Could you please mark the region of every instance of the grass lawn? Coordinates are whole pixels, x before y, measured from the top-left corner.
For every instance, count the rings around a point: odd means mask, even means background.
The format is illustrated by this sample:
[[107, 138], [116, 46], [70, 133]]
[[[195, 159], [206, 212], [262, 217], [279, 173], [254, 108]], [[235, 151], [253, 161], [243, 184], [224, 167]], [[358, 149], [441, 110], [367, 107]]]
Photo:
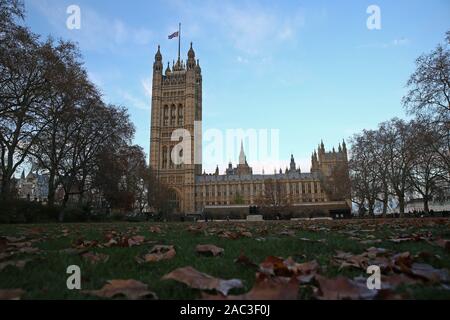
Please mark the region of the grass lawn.
[[[360, 254], [370, 247], [387, 248], [392, 254], [406, 252], [410, 253], [415, 262], [428, 264], [437, 269], [450, 269], [450, 255], [448, 243], [440, 240], [450, 239], [450, 219], [378, 219], [371, 220], [243, 222], [169, 223], [102, 223], [19, 225], [0, 225], [0, 266], [6, 262], [30, 259], [23, 267], [12, 265], [0, 267], [0, 289], [21, 288], [24, 292], [21, 299], [99, 299], [95, 296], [84, 294], [78, 290], [68, 290], [66, 286], [67, 275], [66, 270], [69, 265], [78, 265], [81, 269], [81, 290], [94, 290], [102, 288], [109, 279], [135, 279], [148, 285], [148, 289], [156, 294], [159, 299], [200, 299], [202, 291], [173, 280], [161, 280], [164, 275], [178, 268], [190, 266], [204, 273], [223, 279], [241, 278], [244, 286], [238, 289], [231, 289], [230, 294], [242, 294], [251, 290], [255, 282], [255, 268], [234, 262], [241, 253], [258, 265], [270, 255], [285, 258], [291, 257], [299, 263], [317, 260], [320, 266], [320, 274], [331, 279], [341, 275], [351, 279], [358, 276], [368, 277], [364, 269], [355, 267], [341, 267], [332, 260], [338, 250], [355, 254]], [[393, 290], [404, 298], [421, 299], [450, 299], [449, 283], [445, 281], [421, 281], [415, 284], [401, 284]], [[147, 253], [156, 244], [173, 245], [177, 255], [171, 259], [154, 262], [138, 263], [134, 257]], [[76, 247], [108, 255], [109, 259], [105, 262], [92, 263], [73, 250], [65, 250]], [[112, 238], [131, 238], [135, 236], [144, 236], [145, 242], [131, 246], [104, 246]], [[223, 254], [216, 256], [205, 256], [195, 252], [198, 244], [213, 244], [224, 249]], [[297, 299], [310, 299], [315, 297], [314, 292], [318, 285], [313, 281], [307, 285], [300, 285]]]

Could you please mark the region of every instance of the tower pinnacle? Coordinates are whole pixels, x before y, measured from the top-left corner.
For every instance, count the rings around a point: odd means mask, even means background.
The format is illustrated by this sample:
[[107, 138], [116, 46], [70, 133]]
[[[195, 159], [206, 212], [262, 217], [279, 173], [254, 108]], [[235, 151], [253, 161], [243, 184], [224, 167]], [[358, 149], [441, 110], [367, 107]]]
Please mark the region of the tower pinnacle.
[[245, 165], [246, 161], [246, 159], [243, 147], [243, 142], [241, 139], [241, 145], [239, 157], [239, 164], [244, 165]]

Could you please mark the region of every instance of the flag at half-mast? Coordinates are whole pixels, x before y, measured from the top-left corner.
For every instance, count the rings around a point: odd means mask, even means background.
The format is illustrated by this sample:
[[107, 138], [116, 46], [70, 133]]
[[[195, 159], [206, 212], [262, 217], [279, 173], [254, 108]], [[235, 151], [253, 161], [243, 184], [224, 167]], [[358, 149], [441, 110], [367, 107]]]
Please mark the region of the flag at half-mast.
[[172, 39], [178, 37], [179, 36], [179, 32], [177, 31], [168, 36], [168, 39]]

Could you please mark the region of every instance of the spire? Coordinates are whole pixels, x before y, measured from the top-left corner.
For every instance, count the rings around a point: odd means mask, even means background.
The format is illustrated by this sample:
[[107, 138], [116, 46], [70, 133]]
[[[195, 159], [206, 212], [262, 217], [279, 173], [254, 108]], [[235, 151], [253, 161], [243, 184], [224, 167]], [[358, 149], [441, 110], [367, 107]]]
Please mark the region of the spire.
[[165, 71], [166, 76], [167, 75], [171, 73], [170, 64], [171, 63], [167, 62], [167, 67]]
[[162, 56], [160, 52], [160, 45], [158, 45], [158, 47], [157, 51], [155, 55], [155, 61], [162, 61]]
[[296, 165], [293, 154], [291, 154], [290, 167], [290, 171], [295, 171], [296, 167]]
[[196, 60], [195, 59], [195, 53], [193, 49], [192, 42], [190, 42], [190, 48], [188, 52], [188, 59]]
[[216, 166], [215, 175], [219, 175], [219, 169], [218, 165]]
[[343, 139], [342, 145], [342, 149], [345, 154], [347, 151], [345, 140]]
[[241, 165], [245, 165], [246, 163], [246, 159], [243, 147], [243, 142], [241, 139], [241, 146], [239, 158], [239, 164]]
[[161, 73], [162, 73], [162, 67], [163, 69], [162, 60], [162, 56], [160, 50], [160, 45], [158, 45], [158, 47], [157, 51], [155, 55], [155, 60], [153, 66], [153, 68], [154, 72]]
[[195, 53], [192, 46], [192, 41], [190, 44], [190, 48], [188, 52], [187, 69], [194, 69], [196, 65], [195, 58]]

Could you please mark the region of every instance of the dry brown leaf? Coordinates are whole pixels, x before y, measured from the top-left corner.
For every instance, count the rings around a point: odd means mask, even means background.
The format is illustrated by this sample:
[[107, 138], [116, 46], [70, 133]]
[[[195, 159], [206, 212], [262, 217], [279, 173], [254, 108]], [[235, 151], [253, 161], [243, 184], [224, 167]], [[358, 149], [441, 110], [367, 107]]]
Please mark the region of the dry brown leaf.
[[139, 263], [150, 262], [156, 262], [158, 261], [171, 259], [175, 257], [176, 253], [174, 246], [170, 245], [155, 245], [150, 251], [150, 252], [146, 254], [141, 257], [136, 257], [136, 261]]
[[87, 252], [80, 255], [84, 258], [84, 259], [88, 261], [92, 264], [95, 264], [101, 262], [107, 262], [109, 258], [109, 255], [104, 254], [100, 253], [91, 252]]
[[146, 237], [137, 235], [138, 236], [135, 236], [128, 238], [127, 242], [128, 246], [129, 247], [141, 245], [145, 240], [145, 238]]
[[444, 269], [436, 269], [430, 265], [429, 264], [421, 263], [413, 263], [411, 266], [410, 271], [412, 275], [422, 278], [428, 281], [435, 282], [449, 282], [450, 280], [448, 270]]
[[262, 274], [257, 274], [257, 278], [253, 287], [249, 292], [241, 295], [231, 295], [227, 297], [223, 295], [213, 295], [203, 294], [203, 299], [210, 300], [293, 300], [297, 299], [299, 287], [298, 282], [295, 278], [289, 279], [285, 279], [277, 277], [268, 277]]
[[252, 261], [246, 256], [242, 253], [241, 253], [239, 257], [234, 260], [235, 263], [241, 264], [248, 267], [257, 268], [258, 266], [257, 264]]
[[99, 290], [87, 290], [81, 291], [84, 293], [104, 298], [113, 298], [117, 296], [124, 296], [128, 299], [134, 300], [139, 299], [146, 297], [150, 297], [156, 300], [156, 294], [148, 290], [148, 285], [136, 280], [132, 279], [126, 280], [110, 280]]
[[84, 240], [79, 238], [80, 239], [76, 239], [72, 244], [72, 247], [79, 249], [82, 249], [94, 247], [98, 245], [98, 241], [94, 240], [92, 241], [88, 240]]
[[446, 239], [439, 239], [434, 242], [434, 243], [439, 246], [443, 248], [447, 251], [450, 251], [450, 240]]
[[227, 295], [229, 290], [235, 288], [239, 288], [243, 287], [242, 281], [238, 279], [225, 280], [213, 277], [209, 275], [198, 271], [192, 267], [188, 266], [187, 267], [179, 268], [162, 277], [163, 280], [171, 279], [185, 284], [192, 288], [203, 290], [215, 290], [223, 294], [223, 295]]
[[219, 255], [221, 255], [224, 251], [224, 249], [211, 244], [206, 244], [204, 245], [198, 245], [196, 246], [196, 250], [198, 253], [216, 256]]
[[157, 226], [150, 226], [149, 231], [152, 233], [159, 233], [157, 234], [161, 233], [161, 229]]
[[7, 236], [5, 237], [8, 242], [13, 243], [17, 242], [21, 242], [27, 238], [23, 236], [17, 237]]
[[317, 274], [315, 278], [319, 285], [319, 291], [316, 295], [317, 298], [323, 300], [333, 300], [352, 299], [350, 300], [359, 299], [371, 299], [375, 297], [378, 291], [368, 289], [365, 283], [361, 283], [354, 281], [342, 276], [332, 279], [326, 278]]
[[7, 267], [10, 266], [14, 266], [20, 269], [23, 269], [28, 262], [32, 260], [33, 259], [25, 259], [21, 260], [14, 260], [7, 261], [0, 263], [0, 271], [1, 271]]
[[20, 300], [22, 295], [26, 292], [25, 291], [21, 289], [0, 289], [0, 300]]

